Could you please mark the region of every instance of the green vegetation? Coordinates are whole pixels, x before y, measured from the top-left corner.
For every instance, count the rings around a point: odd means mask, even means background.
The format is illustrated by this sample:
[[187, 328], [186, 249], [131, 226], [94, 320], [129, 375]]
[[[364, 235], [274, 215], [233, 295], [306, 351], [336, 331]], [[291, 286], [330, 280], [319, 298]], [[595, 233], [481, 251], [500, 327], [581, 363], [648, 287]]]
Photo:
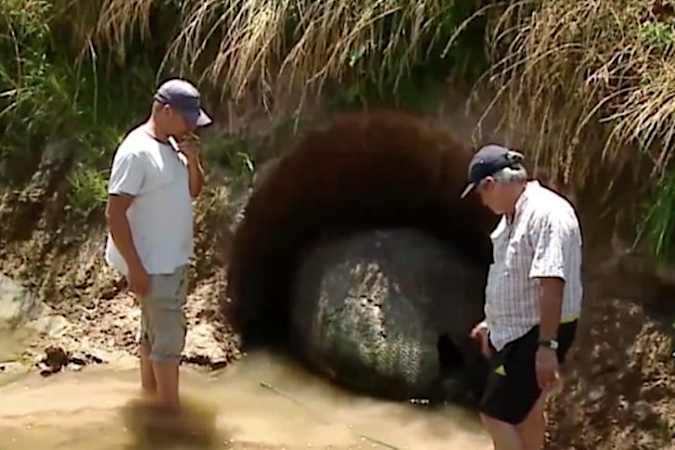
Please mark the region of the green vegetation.
[[255, 170], [255, 163], [244, 139], [238, 138], [230, 138], [228, 139], [213, 139], [205, 140], [202, 145], [202, 153], [205, 159], [216, 166], [228, 168], [233, 176], [235, 183], [238, 187], [248, 187], [252, 181]]
[[660, 181], [652, 203], [649, 208], [643, 227], [647, 234], [655, 255], [662, 260], [671, 262], [675, 260], [675, 174], [671, 173]]
[[72, 189], [69, 199], [71, 204], [75, 210], [84, 214], [88, 214], [95, 208], [104, 204], [107, 198], [107, 180], [103, 172], [97, 170], [90, 167], [79, 167], [69, 179]]
[[0, 146], [0, 158], [29, 158], [51, 140], [67, 138], [77, 143], [76, 158], [79, 166], [70, 177], [72, 191], [69, 197], [73, 207], [84, 213], [99, 205], [104, 188], [105, 178], [102, 172], [109, 163], [109, 158], [133, 118], [140, 119], [147, 109], [147, 99], [153, 88], [154, 76], [152, 65], [143, 54], [130, 55], [123, 67], [110, 60], [100, 60], [107, 56], [104, 50], [98, 50], [92, 44], [81, 48], [72, 44], [72, 38], [77, 32], [77, 20], [68, 20], [75, 11], [60, 4], [66, 2], [35, 0], [0, 0], [0, 9], [4, 12], [0, 24], [0, 132], [4, 136]]
[[[67, 39], [63, 40], [72, 30], [64, 29], [62, 13], [52, 2], [33, 0], [28, 1], [0, 0], [3, 16], [0, 26], [0, 53], [2, 60], [0, 67], [0, 123], [3, 133], [3, 155], [17, 149], [33, 148], [37, 142], [65, 134], [69, 137], [74, 137], [93, 149], [115, 143], [120, 135], [115, 131], [118, 125], [129, 121], [129, 117], [140, 112], [141, 103], [152, 89], [153, 72], [147, 69], [142, 73], [140, 68], [149, 67], [139, 61], [129, 61], [134, 66], [132, 71], [121, 70], [113, 64], [103, 64], [98, 61], [100, 56], [94, 47], [83, 49], [71, 48]], [[87, 50], [83, 55], [79, 50]]]

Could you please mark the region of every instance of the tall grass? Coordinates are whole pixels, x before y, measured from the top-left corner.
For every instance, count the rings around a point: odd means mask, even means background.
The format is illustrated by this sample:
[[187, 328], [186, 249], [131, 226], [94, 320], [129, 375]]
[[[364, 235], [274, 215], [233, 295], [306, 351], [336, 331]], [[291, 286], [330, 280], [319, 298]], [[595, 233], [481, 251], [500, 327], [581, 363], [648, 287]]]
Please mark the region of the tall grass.
[[[100, 199], [100, 172], [132, 118], [145, 115], [149, 96], [161, 74], [187, 74], [221, 98], [236, 101], [251, 98], [271, 111], [291, 112], [326, 94], [340, 107], [387, 101], [420, 108], [439, 99], [448, 77], [475, 79], [486, 67], [484, 42], [491, 67], [481, 79], [497, 92], [491, 107], [501, 107], [504, 128], [522, 131], [534, 161], [563, 182], [581, 185], [600, 163], [619, 168], [646, 156], [652, 163], [657, 197], [648, 219], [659, 255], [672, 245], [671, 209], [667, 206], [670, 178], [658, 184], [672, 160], [675, 130], [675, 2], [638, 0], [519, 0], [482, 2], [474, 0], [0, 0], [0, 158], [40, 146], [42, 141], [64, 134], [76, 137], [86, 150], [79, 154], [81, 169], [72, 177], [73, 199]], [[250, 174], [253, 164], [247, 152], [226, 144], [217, 157], [238, 172]]]
[[[180, 3], [180, 15], [164, 64], [179, 71], [202, 74], [200, 81], [214, 85], [223, 96], [236, 101], [252, 94], [271, 110], [291, 98], [296, 106], [309, 98], [319, 96], [327, 85], [353, 86], [359, 96], [367, 90], [394, 97], [403, 81], [411, 76], [415, 68], [431, 60], [451, 62], [454, 69], [481, 60], [482, 39], [469, 39], [468, 34], [459, 32], [462, 23], [476, 11], [478, 2], [471, 0], [325, 0], [186, 0]], [[126, 35], [132, 28], [147, 29], [151, 13], [169, 2], [146, 0], [131, 2], [124, 0], [105, 0], [102, 8], [95, 35], [112, 47], [124, 49]]]
[[[148, 100], [153, 88], [154, 72], [151, 65], [141, 57], [130, 58], [125, 62], [131, 67], [113, 67], [99, 60], [98, 50], [90, 45], [85, 56], [78, 58], [67, 42], [63, 42], [61, 32], [70, 31], [75, 34], [75, 29], [63, 30], [63, 6], [56, 2], [36, 0], [0, 0], [3, 15], [0, 23], [0, 126], [3, 131], [3, 152], [31, 147], [36, 138], [45, 139], [62, 134], [75, 136], [90, 149], [98, 151], [102, 145], [111, 146], [120, 136], [114, 129], [129, 121], [129, 115], [141, 113], [141, 108], [147, 108]], [[105, 73], [111, 69], [122, 69], [113, 74]]]
[[[607, 172], [607, 168], [619, 174], [624, 167], [637, 166], [640, 161], [648, 160], [653, 176], [638, 187], [653, 200], [646, 210], [643, 224], [653, 250], [661, 259], [675, 262], [675, 204], [673, 200], [675, 181], [671, 172], [675, 143], [675, 2], [639, 0], [567, 0], [545, 1], [525, 0], [505, 2], [489, 19], [487, 38], [491, 68], [482, 80], [491, 86], [497, 94], [485, 114], [493, 107], [501, 108], [503, 129], [520, 131], [527, 141], [523, 147], [529, 151], [536, 166], [545, 168], [552, 176], [569, 185], [582, 186], [594, 175]], [[609, 182], [606, 189], [617, 188], [617, 183]]]
[[[675, 133], [675, 77], [673, 3], [668, 1], [656, 2], [641, 0], [558, 0], [550, 2], [530, 1], [511, 1], [490, 20], [488, 39], [492, 66], [486, 78], [498, 92], [494, 104], [505, 108], [502, 125], [521, 130], [533, 138], [527, 143], [538, 164], [548, 167], [567, 182], [582, 182], [588, 175], [593, 163], [625, 164], [633, 160], [635, 148], [651, 159], [656, 174], [661, 173], [671, 160]], [[589, 144], [601, 148], [600, 152], [589, 150]]]

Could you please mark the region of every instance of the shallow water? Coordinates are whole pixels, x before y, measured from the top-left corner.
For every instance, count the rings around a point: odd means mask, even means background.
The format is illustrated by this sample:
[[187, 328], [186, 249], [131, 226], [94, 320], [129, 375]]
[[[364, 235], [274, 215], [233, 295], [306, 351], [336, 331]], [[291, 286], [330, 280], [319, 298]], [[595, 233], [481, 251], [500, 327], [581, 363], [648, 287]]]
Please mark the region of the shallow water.
[[207, 374], [187, 369], [181, 371], [182, 381], [183, 416], [178, 419], [162, 416], [139, 396], [137, 373], [134, 360], [121, 364], [91, 368], [79, 373], [65, 372], [45, 379], [34, 374], [0, 387], [0, 450], [110, 450], [114, 449], [135, 450], [164, 449], [187, 450], [234, 449], [413, 449], [438, 450], [490, 449], [490, 439], [481, 431], [475, 415], [454, 407], [429, 409], [357, 396], [335, 387], [283, 358], [264, 353], [250, 355], [220, 372]]
[[11, 362], [18, 360], [20, 356], [27, 344], [34, 337], [35, 332], [27, 328], [10, 329], [5, 327], [0, 326], [0, 363]]

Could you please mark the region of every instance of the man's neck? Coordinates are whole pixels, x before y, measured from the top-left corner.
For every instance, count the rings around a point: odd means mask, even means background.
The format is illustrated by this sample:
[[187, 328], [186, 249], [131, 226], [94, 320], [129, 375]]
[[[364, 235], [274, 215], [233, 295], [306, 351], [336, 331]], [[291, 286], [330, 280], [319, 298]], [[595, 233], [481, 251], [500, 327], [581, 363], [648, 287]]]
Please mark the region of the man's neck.
[[506, 213], [506, 217], [510, 224], [514, 219], [517, 212], [516, 210], [519, 200], [523, 194], [527, 186], [527, 182], [520, 185], [514, 189], [514, 195], [512, 201], [510, 203], [511, 207], [509, 212]]
[[168, 142], [168, 134], [162, 131], [161, 127], [157, 124], [156, 120], [151, 116], [145, 124], [145, 126], [147, 133], [157, 140], [165, 143]]

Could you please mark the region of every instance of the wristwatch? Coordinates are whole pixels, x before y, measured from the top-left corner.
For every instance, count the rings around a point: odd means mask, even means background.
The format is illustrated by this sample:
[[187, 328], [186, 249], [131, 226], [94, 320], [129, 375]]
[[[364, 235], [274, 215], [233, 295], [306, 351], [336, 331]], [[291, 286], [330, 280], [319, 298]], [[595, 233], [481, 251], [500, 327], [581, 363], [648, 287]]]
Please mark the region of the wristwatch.
[[549, 340], [539, 340], [538, 344], [545, 347], [553, 350], [557, 350], [559, 346], [559, 344], [557, 340], [553, 339]]

